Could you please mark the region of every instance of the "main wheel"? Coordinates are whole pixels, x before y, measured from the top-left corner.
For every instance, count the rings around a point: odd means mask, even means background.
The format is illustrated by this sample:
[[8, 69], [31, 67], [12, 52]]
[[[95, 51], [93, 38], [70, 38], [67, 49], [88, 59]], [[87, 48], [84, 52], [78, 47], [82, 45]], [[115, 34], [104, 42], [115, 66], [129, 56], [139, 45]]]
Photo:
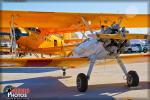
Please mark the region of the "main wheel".
[[79, 73], [81, 74], [78, 74], [76, 81], [77, 86], [77, 90], [81, 92], [85, 92], [87, 90], [88, 86], [88, 80], [87, 76], [83, 73]]
[[133, 87], [138, 86], [139, 82], [139, 77], [137, 73], [135, 72], [137, 71], [129, 71], [127, 75], [127, 83], [128, 87]]

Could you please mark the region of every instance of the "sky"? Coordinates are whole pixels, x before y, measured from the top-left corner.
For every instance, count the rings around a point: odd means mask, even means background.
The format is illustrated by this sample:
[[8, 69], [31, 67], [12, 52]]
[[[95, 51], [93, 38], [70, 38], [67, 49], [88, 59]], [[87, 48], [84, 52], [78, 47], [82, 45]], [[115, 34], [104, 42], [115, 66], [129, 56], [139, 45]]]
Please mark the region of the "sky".
[[[42, 0], [36, 1], [38, 0], [32, 0], [29, 2], [30, 1], [22, 2], [2, 2], [1, 5], [2, 5], [1, 8], [3, 10], [17, 10], [30, 11], [34, 11], [51, 12], [71, 12], [92, 13], [126, 13], [147, 14], [148, 12], [148, 0], [139, 1], [135, 1], [133, 0], [132, 2], [127, 0], [128, 1], [121, 2], [120, 0], [119, 2], [115, 1], [107, 2], [102, 0], [103, 1], [88, 1], [86, 2], [82, 0], [83, 1], [77, 1], [73, 0], [69, 2], [70, 1], [64, 0], [66, 1], [56, 1], [58, 0], [53, 1], [49, 1], [45, 0], [42, 2]], [[147, 33], [147, 31], [148, 29], [141, 28], [139, 29], [129, 29], [129, 31], [133, 32], [133, 31], [137, 33], [138, 32]]]
[[2, 9], [5, 10], [20, 10], [35, 11], [58, 12], [82, 12], [99, 13], [144, 13], [144, 14], [148, 12], [148, 3], [146, 1], [140, 2], [121, 2], [115, 2], [95, 1], [88, 2], [80, 1], [81, 2], [74, 1], [70, 2], [66, 2], [62, 0], [62, 2], [51, 1], [39, 2], [40, 1], [34, 2], [33, 1], [27, 2], [2, 2]]

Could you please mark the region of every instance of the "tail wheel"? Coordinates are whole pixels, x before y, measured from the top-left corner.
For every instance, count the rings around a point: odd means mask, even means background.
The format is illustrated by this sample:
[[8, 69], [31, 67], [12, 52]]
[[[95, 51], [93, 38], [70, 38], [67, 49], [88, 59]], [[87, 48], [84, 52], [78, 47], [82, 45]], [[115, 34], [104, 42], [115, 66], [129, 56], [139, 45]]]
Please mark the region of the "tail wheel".
[[64, 70], [63, 75], [64, 76], [66, 76], [66, 72]]
[[85, 92], [87, 90], [88, 86], [88, 80], [87, 76], [83, 73], [79, 73], [81, 74], [78, 74], [76, 81], [77, 86], [77, 90], [81, 92]]
[[135, 72], [137, 71], [129, 71], [127, 75], [127, 83], [128, 87], [133, 87], [138, 86], [139, 82], [139, 77], [137, 73]]
[[66, 69], [63, 68], [62, 70], [63, 72], [63, 76], [66, 76]]

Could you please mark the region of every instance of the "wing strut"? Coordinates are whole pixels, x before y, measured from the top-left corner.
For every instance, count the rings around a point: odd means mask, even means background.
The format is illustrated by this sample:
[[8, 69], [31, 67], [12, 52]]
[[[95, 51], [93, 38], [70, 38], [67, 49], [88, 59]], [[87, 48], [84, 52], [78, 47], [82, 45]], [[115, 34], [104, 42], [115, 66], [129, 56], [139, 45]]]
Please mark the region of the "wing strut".
[[83, 22], [89, 31], [93, 34], [94, 34], [93, 30], [92, 30], [84, 17], [82, 16], [81, 18]]
[[[12, 14], [11, 19], [11, 27], [10, 31], [11, 37], [11, 51], [12, 57], [13, 57], [17, 58], [15, 57], [17, 57], [16, 46], [16, 36], [14, 22], [14, 16]], [[15, 56], [13, 56], [13, 53], [14, 51], [14, 55]]]

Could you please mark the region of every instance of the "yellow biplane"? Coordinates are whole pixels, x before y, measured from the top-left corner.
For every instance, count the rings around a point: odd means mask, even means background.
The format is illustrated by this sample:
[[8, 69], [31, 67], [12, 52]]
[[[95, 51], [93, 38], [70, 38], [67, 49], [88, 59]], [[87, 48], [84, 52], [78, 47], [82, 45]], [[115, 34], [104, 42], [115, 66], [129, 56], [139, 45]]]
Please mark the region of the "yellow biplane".
[[[77, 13], [41, 12], [19, 11], [1, 11], [1, 23], [0, 30], [3, 32], [7, 32], [10, 30], [12, 45], [13, 50], [16, 52], [16, 43], [20, 46], [23, 51], [32, 52], [42, 53], [47, 54], [64, 54], [64, 57], [54, 58], [24, 58], [0, 58], [0, 65], [3, 66], [26, 67], [43, 67], [48, 66], [46, 67], [54, 66], [59, 67], [64, 69], [69, 68], [74, 68], [78, 67], [85, 66], [85, 64], [89, 64], [89, 68], [87, 74], [82, 73], [78, 74], [76, 81], [78, 91], [83, 92], [87, 91], [88, 85], [88, 81], [90, 78], [91, 73], [96, 60], [111, 59], [116, 59], [121, 68], [126, 76], [128, 87], [137, 86], [139, 83], [139, 77], [136, 71], [127, 71], [124, 64], [122, 60], [126, 62], [132, 62], [139, 60], [141, 57], [143, 62], [147, 60], [142, 58], [149, 58], [149, 55], [145, 54], [130, 56], [129, 55], [125, 56], [119, 56], [124, 49], [124, 47], [130, 39], [148, 39], [149, 37], [148, 35], [140, 34], [127, 34], [130, 32], [120, 30], [121, 27], [130, 28], [141, 28], [150, 27], [148, 19], [150, 16], [149, 14], [115, 14], [93, 13]], [[39, 47], [45, 40], [49, 34], [64, 34], [72, 32], [80, 32], [84, 33], [86, 31], [90, 31], [91, 36], [83, 41], [82, 39], [66, 40], [62, 41], [62, 45], [54, 45], [54, 47], [42, 48]], [[63, 45], [63, 42], [70, 43], [77, 42], [81, 43], [77, 45]], [[98, 29], [105, 30], [100, 32], [93, 32]], [[18, 28], [20, 27], [26, 31], [24, 33]], [[125, 58], [132, 59], [129, 61]], [[54, 44], [58, 44], [55, 41]], [[109, 31], [106, 29], [110, 29]], [[65, 69], [64, 74], [65, 76]]]

